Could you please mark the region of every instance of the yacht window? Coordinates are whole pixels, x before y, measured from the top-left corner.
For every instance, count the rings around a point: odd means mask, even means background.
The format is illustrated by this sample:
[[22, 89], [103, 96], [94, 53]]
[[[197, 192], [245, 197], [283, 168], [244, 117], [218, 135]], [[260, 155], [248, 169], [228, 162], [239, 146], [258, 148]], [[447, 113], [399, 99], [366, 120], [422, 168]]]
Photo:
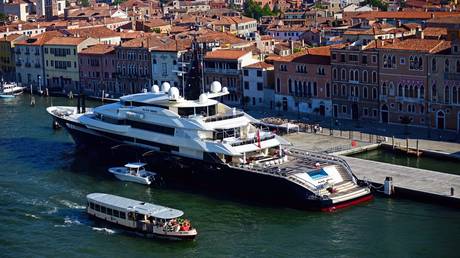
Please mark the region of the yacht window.
[[117, 210], [113, 210], [113, 216], [118, 217], [119, 217], [119, 211]]
[[96, 211], [100, 211], [100, 205], [96, 204], [95, 205], [95, 209]]
[[119, 216], [120, 214], [120, 218], [125, 219], [126, 219], [126, 215], [125, 212], [120, 212]]
[[194, 112], [198, 115], [207, 116], [207, 107], [205, 106], [203, 107], [196, 107], [195, 109], [196, 111]]
[[138, 122], [139, 121], [126, 120], [126, 124], [129, 125], [134, 128], [146, 130], [164, 134], [173, 135], [174, 135], [175, 129], [175, 128], [157, 125], [148, 123]]
[[106, 213], [106, 207], [102, 206], [99, 208], [101, 208], [101, 212], [104, 213]]
[[195, 113], [194, 109], [193, 107], [190, 107], [186, 108], [178, 108], [178, 114], [181, 116], [187, 117], [191, 115], [194, 115]]
[[216, 105], [212, 105], [208, 107], [208, 116], [212, 116], [216, 115]]
[[112, 209], [108, 208], [107, 209], [107, 213], [106, 211], [107, 215], [111, 215], [110, 216], [113, 214]]
[[214, 133], [214, 139], [218, 139], [223, 140], [221, 139], [232, 137], [239, 138], [240, 136], [240, 129], [238, 128], [233, 128], [229, 129], [216, 129]]
[[90, 208], [94, 210], [94, 203], [90, 203]]

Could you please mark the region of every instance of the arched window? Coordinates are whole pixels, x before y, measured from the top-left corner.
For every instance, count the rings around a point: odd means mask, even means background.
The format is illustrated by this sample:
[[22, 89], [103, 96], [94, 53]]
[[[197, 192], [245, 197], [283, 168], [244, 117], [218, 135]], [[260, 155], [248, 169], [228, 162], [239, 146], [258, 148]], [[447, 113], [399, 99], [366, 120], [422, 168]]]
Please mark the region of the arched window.
[[434, 81], [431, 88], [431, 94], [432, 100], [434, 100], [433, 98], [437, 96], [437, 93], [436, 84]]
[[341, 85], [341, 94], [342, 96], [346, 96], [346, 86], [345, 85]]
[[363, 77], [362, 75], [363, 81], [363, 82], [367, 83], [368, 81], [368, 73], [365, 69], [363, 72]]
[[457, 60], [456, 65], [456, 72], [459, 73], [460, 73], [460, 60]]
[[338, 78], [337, 70], [335, 67], [333, 70], [333, 76], [334, 80], [337, 80]]
[[353, 70], [349, 70], [349, 80], [352, 81], [354, 80], [354, 71]]
[[372, 73], [372, 83], [377, 83], [377, 73], [378, 72], [374, 71]]
[[363, 87], [363, 96], [366, 100], [368, 97], [368, 88], [367, 87]]
[[335, 84], [333, 86], [333, 94], [334, 96], [338, 96], [338, 86], [339, 85]]
[[326, 83], [326, 96], [327, 98], [331, 97], [331, 93], [330, 84], [328, 83]]
[[412, 71], [414, 69], [414, 65], [415, 61], [414, 63], [414, 57], [412, 56], [411, 55], [409, 61], [410, 67], [409, 67]]
[[423, 61], [422, 57], [418, 57], [418, 65], [417, 69], [419, 70], [423, 70]]
[[414, 97], [414, 86], [410, 85], [412, 86], [409, 86], [409, 92], [408, 96], [412, 98]]
[[458, 91], [457, 87], [453, 87], [452, 90], [452, 104], [458, 104]]
[[405, 85], [404, 88], [404, 97], [409, 97], [409, 89], [408, 85]]
[[373, 87], [372, 90], [372, 99], [375, 99], [373, 100], [377, 99], [377, 97], [378, 93], [377, 88]]
[[424, 99], [425, 94], [424, 90], [424, 86], [423, 85], [419, 87], [418, 96], [418, 98]]
[[394, 56], [392, 56], [391, 61], [391, 67], [394, 68], [396, 67], [396, 57]]
[[387, 86], [385, 82], [382, 84], [382, 90], [381, 91], [382, 95], [387, 95]]
[[292, 93], [292, 80], [290, 79], [289, 78], [288, 83], [289, 93]]
[[437, 69], [436, 64], [436, 58], [433, 58], [432, 61], [432, 72], [436, 72]]
[[359, 81], [359, 72], [360, 71], [356, 70], [354, 72], [354, 77], [355, 81]]
[[450, 93], [449, 95], [450, 91], [449, 86], [446, 86], [445, 88], [444, 97], [445, 103], [448, 104], [450, 103]]
[[276, 83], [276, 87], [277, 89], [275, 90], [279, 93], [281, 90], [280, 84], [280, 80], [278, 77]]
[[449, 72], [450, 68], [449, 65], [450, 67], [449, 61], [447, 58], [445, 61], [444, 72]]
[[341, 80], [344, 80], [342, 81], [346, 80], [346, 70], [342, 68], [341, 71]]
[[401, 96], [402, 97], [404, 93], [403, 92], [403, 87], [400, 83], [398, 87], [398, 96]]
[[384, 68], [388, 68], [389, 66], [389, 62], [388, 61], [386, 53], [384, 56], [383, 54], [383, 66]]

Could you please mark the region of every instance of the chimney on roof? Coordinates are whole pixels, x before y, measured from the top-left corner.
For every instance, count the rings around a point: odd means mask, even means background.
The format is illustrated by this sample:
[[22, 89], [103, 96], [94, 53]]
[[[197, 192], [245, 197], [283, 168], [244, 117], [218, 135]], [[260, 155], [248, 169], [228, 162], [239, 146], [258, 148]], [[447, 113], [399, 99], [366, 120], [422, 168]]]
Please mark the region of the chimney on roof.
[[22, 24], [18, 24], [18, 30], [21, 31], [22, 29]]

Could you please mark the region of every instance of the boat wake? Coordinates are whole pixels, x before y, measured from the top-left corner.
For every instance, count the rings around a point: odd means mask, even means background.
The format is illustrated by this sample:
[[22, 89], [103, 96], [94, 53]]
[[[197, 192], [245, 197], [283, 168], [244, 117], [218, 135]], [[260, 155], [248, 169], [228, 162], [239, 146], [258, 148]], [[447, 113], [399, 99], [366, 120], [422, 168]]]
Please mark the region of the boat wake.
[[25, 213], [26, 218], [27, 217], [30, 217], [35, 219], [39, 219], [41, 218], [33, 214]]
[[101, 232], [108, 234], [114, 234], [118, 232], [112, 229], [107, 228], [103, 227], [105, 228], [92, 227], [92, 229], [96, 231]]
[[59, 204], [60, 203], [65, 206], [69, 208], [76, 209], [85, 209], [86, 207], [70, 201], [66, 200], [59, 200]]
[[56, 207], [52, 207], [50, 210], [42, 212], [43, 213], [47, 214], [49, 215], [54, 214], [58, 212], [58, 208]]

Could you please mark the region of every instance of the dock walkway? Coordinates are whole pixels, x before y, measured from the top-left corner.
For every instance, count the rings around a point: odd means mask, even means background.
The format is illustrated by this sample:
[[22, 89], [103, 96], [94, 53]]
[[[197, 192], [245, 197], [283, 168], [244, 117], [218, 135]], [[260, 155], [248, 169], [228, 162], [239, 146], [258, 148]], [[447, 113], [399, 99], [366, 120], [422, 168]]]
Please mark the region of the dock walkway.
[[[396, 165], [350, 157], [342, 156], [349, 164], [355, 174], [359, 179], [368, 181], [375, 185], [379, 185], [383, 184], [386, 177], [392, 177], [395, 188], [395, 194], [398, 194], [398, 191], [403, 191], [404, 193], [414, 195], [424, 193], [433, 197], [437, 196], [443, 199], [453, 199], [450, 201], [456, 201], [460, 202], [460, 176], [456, 175], [415, 168]], [[451, 187], [454, 187], [454, 195], [451, 197]]]

